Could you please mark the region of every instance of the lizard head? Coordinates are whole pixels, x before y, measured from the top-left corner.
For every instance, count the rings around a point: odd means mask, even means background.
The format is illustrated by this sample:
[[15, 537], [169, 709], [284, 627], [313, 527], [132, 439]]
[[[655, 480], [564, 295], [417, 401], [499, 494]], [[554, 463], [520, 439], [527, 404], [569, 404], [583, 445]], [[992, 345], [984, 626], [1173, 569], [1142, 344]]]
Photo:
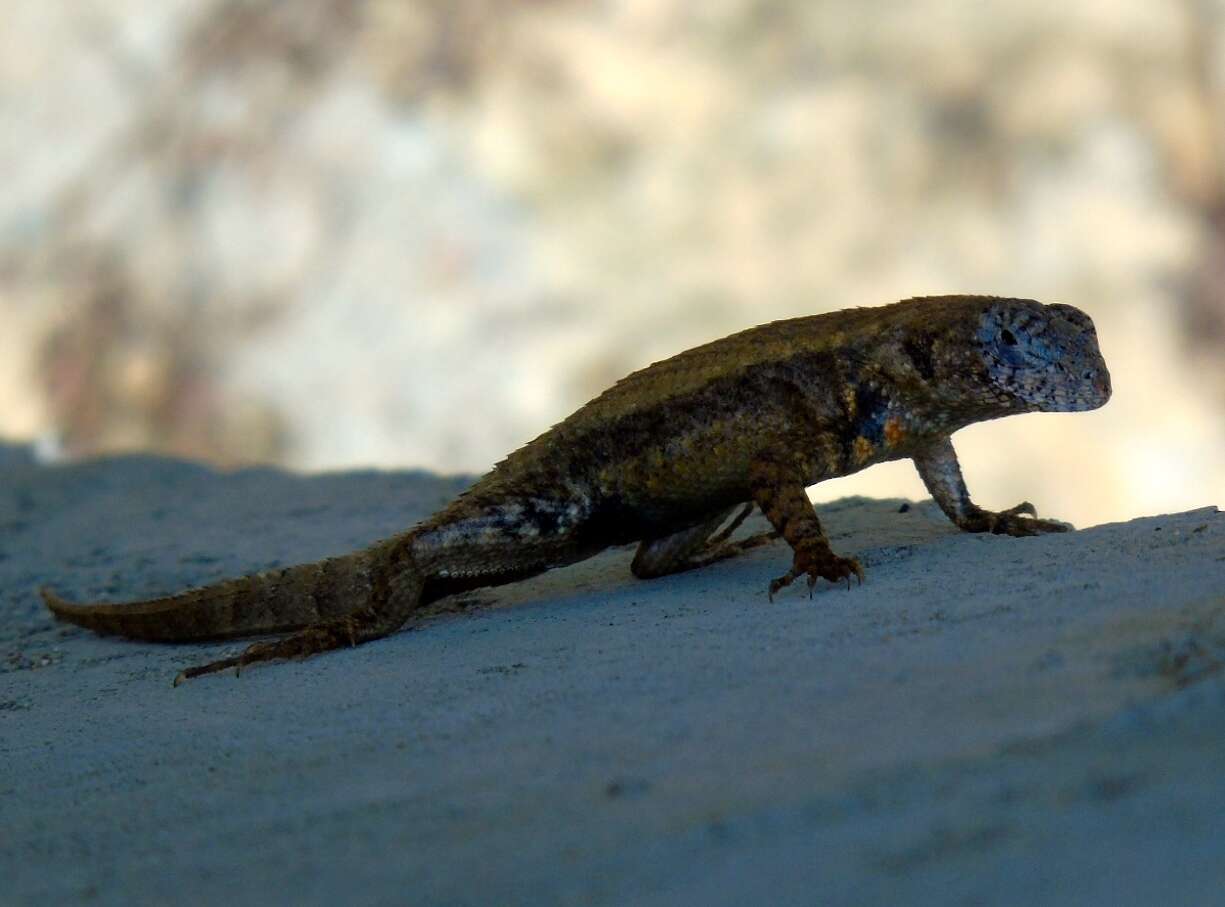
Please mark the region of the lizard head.
[[1110, 375], [1099, 348], [1092, 320], [1083, 312], [1069, 305], [1055, 304], [1044, 305], [1032, 300], [998, 299], [982, 313], [976, 335], [979, 350], [989, 379], [996, 389], [1017, 400], [1028, 410], [1065, 412], [1091, 410], [1104, 405], [1111, 396]]

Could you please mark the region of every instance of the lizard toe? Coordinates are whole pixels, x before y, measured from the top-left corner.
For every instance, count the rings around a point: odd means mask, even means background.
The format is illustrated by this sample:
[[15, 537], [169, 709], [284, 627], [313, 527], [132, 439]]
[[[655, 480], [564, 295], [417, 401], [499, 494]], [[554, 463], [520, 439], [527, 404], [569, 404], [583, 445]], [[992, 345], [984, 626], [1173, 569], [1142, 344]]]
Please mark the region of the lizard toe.
[[1022, 516], [1005, 512], [996, 515], [996, 521], [992, 531], [997, 534], [1004, 534], [1016, 537], [1022, 537], [1070, 531], [1073, 527], [1069, 524], [1054, 520], [1037, 519], [1031, 516]]
[[793, 568], [785, 575], [775, 578], [769, 583], [768, 592], [768, 600], [772, 602], [775, 594], [783, 588], [790, 585], [796, 577], [801, 573]]
[[232, 667], [236, 669], [236, 674], [241, 671], [242, 655], [217, 660], [201, 665], [192, 666], [181, 671], [174, 678], [172, 686], [176, 687], [187, 680], [206, 675], [220, 672]]
[[996, 512], [975, 507], [967, 516], [957, 522], [963, 530], [974, 532], [988, 532], [993, 534], [1023, 537], [1056, 532], [1067, 532], [1074, 528], [1069, 524], [1061, 521], [1036, 518], [1036, 508], [1028, 502], [1024, 502], [1010, 509]]
[[826, 570], [820, 574], [835, 583], [845, 580], [848, 592], [851, 588], [851, 576], [855, 577], [858, 584], [862, 585], [864, 574], [863, 568], [855, 558], [843, 558], [835, 555], [832, 563], [826, 565]]
[[179, 673], [174, 680], [175, 687], [185, 680], [222, 671], [233, 667], [237, 677], [247, 666], [274, 661], [305, 658], [317, 653], [345, 647], [355, 647], [361, 640], [361, 623], [354, 615], [348, 615], [337, 619], [309, 626], [300, 631], [276, 640], [253, 643], [238, 655], [191, 667]]
[[787, 574], [771, 581], [769, 588], [770, 601], [779, 590], [789, 585], [800, 576], [805, 576], [810, 598], [814, 593], [818, 579], [825, 579], [833, 583], [839, 583], [845, 580], [848, 590], [851, 588], [851, 577], [855, 577], [858, 583], [862, 586], [865, 571], [855, 558], [844, 558], [829, 552], [821, 554], [807, 554], [797, 553], [793, 567]]

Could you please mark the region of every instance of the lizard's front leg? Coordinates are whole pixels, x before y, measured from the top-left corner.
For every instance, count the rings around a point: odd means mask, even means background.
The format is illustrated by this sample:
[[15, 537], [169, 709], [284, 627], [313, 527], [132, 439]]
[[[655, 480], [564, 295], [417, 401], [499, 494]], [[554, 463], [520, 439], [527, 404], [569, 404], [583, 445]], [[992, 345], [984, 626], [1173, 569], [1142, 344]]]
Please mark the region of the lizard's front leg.
[[774, 594], [800, 576], [807, 575], [810, 596], [818, 578], [824, 577], [834, 583], [845, 579], [849, 588], [852, 574], [862, 583], [864, 572], [857, 560], [836, 555], [831, 549], [812, 504], [806, 493], [803, 479], [799, 472], [773, 460], [759, 459], [750, 466], [750, 480], [753, 498], [771, 524], [786, 540], [794, 551], [793, 566], [786, 574], [771, 581], [768, 594], [772, 601]]
[[1025, 536], [1051, 532], [1064, 532], [1072, 528], [1069, 524], [1036, 518], [1036, 510], [1030, 502], [1024, 502], [1005, 511], [995, 512], [978, 507], [970, 498], [951, 439], [946, 437], [931, 444], [913, 457], [917, 469], [928, 490], [941, 509], [955, 525], [966, 531]]

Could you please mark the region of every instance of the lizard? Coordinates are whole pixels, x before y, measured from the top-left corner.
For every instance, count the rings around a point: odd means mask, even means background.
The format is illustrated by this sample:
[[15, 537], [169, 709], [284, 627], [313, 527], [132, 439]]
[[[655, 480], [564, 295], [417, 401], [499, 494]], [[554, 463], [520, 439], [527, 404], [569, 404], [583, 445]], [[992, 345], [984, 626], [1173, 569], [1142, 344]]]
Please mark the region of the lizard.
[[[995, 296], [954, 295], [926, 297], [771, 322], [686, 351], [636, 371], [506, 458], [442, 510], [405, 531], [346, 555], [234, 579], [168, 596], [130, 603], [74, 604], [43, 587], [44, 602], [57, 617], [96, 631], [145, 640], [187, 641], [282, 634], [250, 645], [240, 654], [186, 669], [174, 682], [230, 668], [309, 655], [385, 637], [401, 628], [424, 606], [446, 595], [513, 582], [592, 556], [611, 546], [639, 543], [629, 568], [639, 579], [656, 577], [704, 566], [783, 537], [792, 552], [791, 568], [767, 585], [769, 599], [802, 576], [811, 595], [817, 580], [863, 583], [864, 570], [856, 559], [834, 553], [806, 491], [808, 486], [889, 460], [910, 458], [939, 508], [961, 530], [1018, 536], [1067, 531], [1069, 524], [1040, 518], [1028, 501], [999, 512], [980, 508], [970, 497], [950, 435], [967, 425], [1018, 413], [1086, 411], [1103, 406], [1111, 396], [1110, 377], [1089, 315], [1069, 305]], [[730, 536], [756, 506], [772, 529], [734, 542]]]

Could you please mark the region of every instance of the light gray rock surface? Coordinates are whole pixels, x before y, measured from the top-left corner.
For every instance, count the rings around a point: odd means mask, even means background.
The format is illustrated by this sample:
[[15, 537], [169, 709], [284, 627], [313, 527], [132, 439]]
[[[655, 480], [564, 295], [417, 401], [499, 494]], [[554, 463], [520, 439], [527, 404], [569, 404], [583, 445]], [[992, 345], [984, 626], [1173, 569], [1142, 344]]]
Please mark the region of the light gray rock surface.
[[237, 644], [166, 646], [106, 639], [51, 622], [33, 593], [45, 581], [69, 596], [134, 597], [347, 550], [411, 524], [465, 484], [422, 474], [359, 473], [303, 477], [262, 469], [223, 475], [176, 461], [130, 458], [47, 469], [12, 449], [0, 450], [0, 903], [228, 902], [521, 904], [1034, 904], [1214, 903], [1225, 893], [1225, 522], [1215, 507], [1029, 540], [959, 535], [927, 504], [851, 499], [821, 509], [838, 551], [858, 554], [869, 572], [862, 589], [790, 590], [768, 605], [764, 585], [789, 562], [781, 543], [699, 572], [645, 583], [631, 579], [624, 549], [521, 585], [468, 598], [497, 607], [464, 607], [435, 617], [420, 631], [307, 661], [169, 685], [179, 668], [234, 650]]

